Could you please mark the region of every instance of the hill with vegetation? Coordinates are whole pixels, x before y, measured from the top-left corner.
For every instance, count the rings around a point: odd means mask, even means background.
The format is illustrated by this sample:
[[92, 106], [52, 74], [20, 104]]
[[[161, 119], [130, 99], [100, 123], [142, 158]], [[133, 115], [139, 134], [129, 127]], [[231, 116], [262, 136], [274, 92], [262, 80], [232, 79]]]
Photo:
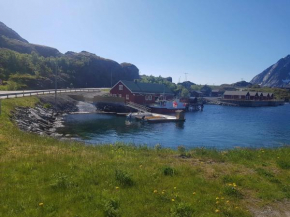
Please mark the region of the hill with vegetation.
[[45, 46], [32, 44], [25, 40], [16, 32], [0, 22], [0, 79], [3, 80], [5, 85], [0, 88], [9, 90], [22, 89], [43, 89], [54, 88], [54, 81], [57, 70], [57, 82], [59, 88], [76, 87], [74, 88], [95, 87], [109, 87], [114, 84], [119, 80], [130, 80], [139, 79], [139, 70], [135, 65], [128, 63], [118, 63], [112, 60], [103, 58], [91, 53], [84, 51], [78, 53], [72, 52], [68, 52], [64, 54], [60, 53], [57, 49]]
[[250, 82], [253, 84], [256, 84], [267, 87], [283, 87], [290, 84], [290, 55], [286, 56], [286, 57], [281, 59], [276, 63], [272, 65], [262, 72], [254, 77]]

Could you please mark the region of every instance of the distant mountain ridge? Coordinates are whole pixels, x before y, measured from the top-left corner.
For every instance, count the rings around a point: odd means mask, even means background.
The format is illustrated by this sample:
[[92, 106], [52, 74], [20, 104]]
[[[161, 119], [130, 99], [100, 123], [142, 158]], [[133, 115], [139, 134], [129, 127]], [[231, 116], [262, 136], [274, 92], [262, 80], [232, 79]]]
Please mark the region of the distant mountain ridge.
[[250, 82], [250, 83], [268, 87], [283, 87], [290, 84], [290, 55], [287, 56], [281, 59], [276, 63], [272, 65], [262, 72], [254, 77]]
[[[127, 80], [132, 81], [140, 78], [139, 73], [139, 69], [134, 65], [130, 63], [122, 63], [120, 64], [112, 60], [103, 58], [87, 51], [83, 51], [78, 53], [70, 51], [63, 54], [55, 48], [41, 45], [32, 44], [25, 40], [16, 32], [0, 21], [0, 79], [7, 81], [13, 77], [14, 80], [21, 83], [28, 88], [49, 88], [53, 87], [54, 67], [48, 62], [51, 61], [48, 57], [52, 58], [58, 64], [60, 73], [59, 74], [60, 79], [59, 83], [62, 88], [71, 86], [78, 87], [110, 87], [111, 83], [115, 83], [119, 80]], [[25, 79], [21, 79], [21, 75], [25, 75]], [[32, 77], [36, 82], [31, 82]], [[17, 79], [15, 78], [14, 74], [17, 74]], [[40, 58], [42, 57], [47, 58], [43, 60]], [[30, 81], [26, 82], [29, 77]], [[9, 52], [11, 51], [17, 52], [18, 53]]]

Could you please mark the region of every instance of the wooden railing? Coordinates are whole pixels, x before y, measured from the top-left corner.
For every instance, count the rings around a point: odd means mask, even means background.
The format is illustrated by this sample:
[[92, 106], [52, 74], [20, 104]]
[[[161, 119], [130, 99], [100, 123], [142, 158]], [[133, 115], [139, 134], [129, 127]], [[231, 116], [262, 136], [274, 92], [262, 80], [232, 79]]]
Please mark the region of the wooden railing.
[[142, 112], [151, 112], [151, 109], [145, 106], [135, 103], [131, 102], [127, 102], [126, 104], [127, 106], [135, 109]]

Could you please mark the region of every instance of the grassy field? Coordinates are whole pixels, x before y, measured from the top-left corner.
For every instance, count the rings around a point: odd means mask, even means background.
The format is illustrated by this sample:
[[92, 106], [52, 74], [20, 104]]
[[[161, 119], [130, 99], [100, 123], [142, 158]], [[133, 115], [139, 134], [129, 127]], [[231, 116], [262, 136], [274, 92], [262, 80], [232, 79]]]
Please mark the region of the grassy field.
[[33, 106], [39, 101], [36, 97], [2, 100], [2, 113], [0, 120], [0, 216], [63, 216], [67, 217], [106, 216], [177, 216], [181, 217], [192, 216], [235, 216], [239, 217], [252, 216], [266, 205], [275, 206], [281, 202], [281, 209], [290, 209], [283, 204], [290, 199], [290, 148], [266, 149], [253, 150], [247, 149], [237, 149], [226, 151], [219, 151], [204, 149], [185, 150], [181, 147], [177, 150], [164, 149], [158, 145], [154, 148], [121, 143], [96, 146], [89, 146], [73, 142], [62, 142], [52, 138], [39, 136], [19, 131], [9, 118], [10, 112], [17, 106]]

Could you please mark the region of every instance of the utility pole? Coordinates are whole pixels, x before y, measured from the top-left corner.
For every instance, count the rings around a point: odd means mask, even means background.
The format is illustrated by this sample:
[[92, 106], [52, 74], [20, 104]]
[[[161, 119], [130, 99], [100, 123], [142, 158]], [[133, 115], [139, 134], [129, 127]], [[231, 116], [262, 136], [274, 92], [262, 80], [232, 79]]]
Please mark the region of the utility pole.
[[57, 78], [58, 72], [57, 63], [55, 63], [55, 104], [57, 101]]
[[112, 67], [111, 69], [111, 89], [112, 87]]
[[185, 83], [187, 80], [187, 74], [189, 73], [184, 73], [185, 75]]

